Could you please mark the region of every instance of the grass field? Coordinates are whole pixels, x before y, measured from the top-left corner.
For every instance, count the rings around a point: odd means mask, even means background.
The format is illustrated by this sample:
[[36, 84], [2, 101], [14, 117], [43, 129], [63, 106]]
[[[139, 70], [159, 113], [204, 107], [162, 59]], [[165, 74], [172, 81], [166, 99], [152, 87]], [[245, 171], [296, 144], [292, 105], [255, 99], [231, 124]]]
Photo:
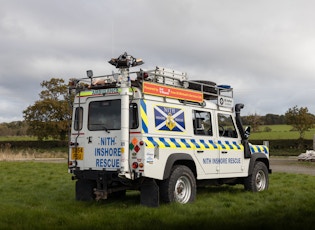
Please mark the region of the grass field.
[[[290, 139], [298, 139], [300, 134], [296, 131], [292, 131], [292, 126], [288, 125], [268, 125], [266, 126], [260, 126], [260, 131], [258, 132], [252, 132], [250, 136], [250, 139], [257, 140], [271, 140]], [[305, 139], [313, 140], [315, 133], [315, 128], [313, 128], [305, 133]], [[265, 132], [266, 128], [270, 128], [271, 129], [269, 132]]]
[[0, 229], [151, 229], [229, 229], [233, 228], [254, 229], [311, 229], [315, 223], [315, 176], [278, 173], [270, 174], [270, 190], [260, 193], [245, 192], [242, 186], [211, 187], [198, 190], [196, 203], [184, 205], [174, 204], [167, 205], [163, 204], [158, 208], [151, 208], [139, 206], [139, 192], [128, 192], [126, 198], [122, 200], [110, 200], [99, 202], [79, 202], [74, 200], [74, 183], [67, 172], [67, 165], [58, 163], [20, 162], [13, 162], [1, 161], [0, 166]]
[[36, 141], [37, 139], [36, 137], [28, 136], [0, 136], [0, 141]]

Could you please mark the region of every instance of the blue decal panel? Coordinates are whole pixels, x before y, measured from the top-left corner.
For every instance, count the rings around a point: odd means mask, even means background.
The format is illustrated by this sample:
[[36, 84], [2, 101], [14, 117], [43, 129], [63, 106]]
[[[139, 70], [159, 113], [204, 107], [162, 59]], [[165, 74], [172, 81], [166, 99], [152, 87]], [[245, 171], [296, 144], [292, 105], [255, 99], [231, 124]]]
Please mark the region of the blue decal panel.
[[184, 110], [183, 110], [179, 108], [168, 107], [160, 106], [156, 106], [155, 105], [154, 110], [155, 128], [158, 130], [163, 131], [184, 132], [185, 130], [185, 123]]

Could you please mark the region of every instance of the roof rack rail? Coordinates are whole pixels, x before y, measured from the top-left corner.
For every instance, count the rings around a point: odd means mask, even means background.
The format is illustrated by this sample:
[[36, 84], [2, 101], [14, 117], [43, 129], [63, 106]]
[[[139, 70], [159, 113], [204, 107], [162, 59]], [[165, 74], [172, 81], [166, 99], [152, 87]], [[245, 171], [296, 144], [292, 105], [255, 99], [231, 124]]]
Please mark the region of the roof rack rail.
[[220, 96], [225, 96], [233, 98], [233, 90], [230, 86], [226, 85], [217, 85], [213, 81], [199, 80], [188, 80], [187, 73], [180, 72], [173, 70], [168, 69], [159, 67], [155, 67], [157, 68], [153, 70], [144, 70], [140, 69], [137, 73], [137, 80], [144, 81], [150, 81], [155, 83], [159, 83], [164, 85], [168, 85], [176, 87], [192, 89], [195, 90], [200, 91], [204, 94], [204, 98], [208, 100], [216, 99]]
[[[130, 82], [132, 86], [142, 87], [142, 82], [148, 82], [157, 83], [162, 85], [187, 89], [195, 90], [200, 92], [203, 94], [203, 98], [207, 100], [217, 100], [217, 104], [224, 107], [225, 106], [230, 107], [233, 103], [233, 89], [228, 85], [218, 85], [214, 82], [205, 80], [188, 80], [187, 73], [177, 71], [157, 66], [154, 70], [145, 70], [141, 69], [137, 71], [129, 72], [129, 74], [136, 74], [136, 78]], [[87, 89], [99, 89], [104, 88], [119, 87], [120, 77], [119, 73], [113, 73], [112, 74], [78, 79], [75, 80], [77, 85], [78, 83], [85, 84]]]

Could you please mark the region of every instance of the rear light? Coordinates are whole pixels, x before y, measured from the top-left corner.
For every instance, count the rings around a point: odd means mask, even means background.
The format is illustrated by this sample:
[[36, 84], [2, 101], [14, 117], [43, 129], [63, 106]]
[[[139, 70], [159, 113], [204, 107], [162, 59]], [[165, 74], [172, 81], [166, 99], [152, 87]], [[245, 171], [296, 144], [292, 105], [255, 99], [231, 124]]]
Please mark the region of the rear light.
[[144, 164], [143, 163], [139, 163], [139, 167], [142, 168], [143, 168]]
[[138, 163], [137, 162], [133, 162], [132, 165], [132, 166], [133, 169], [137, 169], [138, 167]]
[[146, 79], [150, 76], [149, 75], [148, 73], [143, 71], [144, 70], [139, 70], [141, 71], [137, 73], [137, 78], [140, 79]]
[[72, 169], [70, 168], [76, 168], [77, 166], [77, 162], [75, 161], [68, 161], [68, 168]]

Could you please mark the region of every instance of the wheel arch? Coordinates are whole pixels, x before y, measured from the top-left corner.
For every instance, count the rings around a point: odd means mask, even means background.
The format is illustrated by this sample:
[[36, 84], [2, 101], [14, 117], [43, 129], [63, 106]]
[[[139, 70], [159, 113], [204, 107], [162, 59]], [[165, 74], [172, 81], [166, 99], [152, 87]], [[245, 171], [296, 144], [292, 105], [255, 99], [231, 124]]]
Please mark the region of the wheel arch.
[[170, 176], [171, 172], [172, 169], [174, 165], [184, 165], [188, 167], [193, 173], [195, 177], [197, 177], [197, 173], [196, 166], [193, 159], [189, 154], [181, 153], [174, 153], [169, 156], [165, 165], [164, 173], [163, 176], [163, 180], [168, 178]]
[[249, 169], [248, 171], [248, 175], [251, 175], [252, 173], [256, 162], [259, 161], [265, 164], [267, 168], [269, 173], [271, 173], [272, 172], [270, 168], [270, 164], [269, 160], [265, 154], [261, 153], [253, 153], [250, 159]]

